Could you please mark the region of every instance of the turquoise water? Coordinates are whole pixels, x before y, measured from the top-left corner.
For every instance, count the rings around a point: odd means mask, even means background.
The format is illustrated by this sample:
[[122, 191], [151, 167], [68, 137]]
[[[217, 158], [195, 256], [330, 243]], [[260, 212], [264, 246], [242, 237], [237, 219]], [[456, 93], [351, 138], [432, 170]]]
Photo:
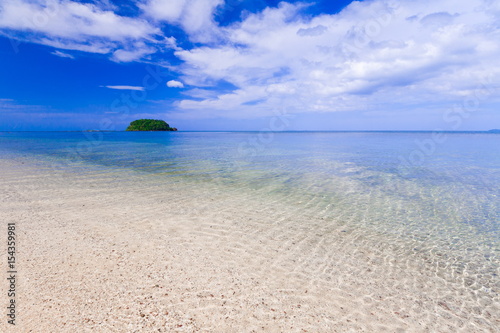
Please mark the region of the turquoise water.
[[300, 205], [304, 214], [323, 218], [328, 221], [342, 219], [348, 228], [389, 236], [408, 243], [415, 254], [440, 253], [431, 260], [449, 263], [454, 271], [466, 271], [476, 280], [477, 288], [498, 293], [500, 282], [498, 277], [500, 252], [500, 135], [474, 132], [447, 133], [438, 138], [429, 132], [285, 132], [273, 133], [251, 132], [86, 132], [5, 132], [0, 134], [0, 155], [7, 159], [30, 158], [36, 163], [51, 163], [57, 167], [79, 171], [88, 170], [125, 170], [149, 177], [174, 178], [178, 181], [190, 182], [225, 190], [246, 191], [259, 198], [270, 197], [269, 202], [279, 202]]

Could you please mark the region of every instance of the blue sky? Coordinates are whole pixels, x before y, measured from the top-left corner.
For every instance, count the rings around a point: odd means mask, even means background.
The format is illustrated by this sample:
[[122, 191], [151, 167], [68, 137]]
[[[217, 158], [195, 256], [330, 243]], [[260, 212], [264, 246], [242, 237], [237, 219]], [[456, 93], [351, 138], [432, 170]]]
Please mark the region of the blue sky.
[[1, 0], [0, 8], [0, 130], [47, 130], [124, 129], [130, 121], [140, 118], [163, 119], [182, 130], [272, 130], [277, 117], [283, 120], [284, 130], [484, 130], [500, 127], [500, 3], [492, 0], [458, 1], [454, 0], [418, 1], [396, 0], [344, 1], [148, 0], [135, 1]]

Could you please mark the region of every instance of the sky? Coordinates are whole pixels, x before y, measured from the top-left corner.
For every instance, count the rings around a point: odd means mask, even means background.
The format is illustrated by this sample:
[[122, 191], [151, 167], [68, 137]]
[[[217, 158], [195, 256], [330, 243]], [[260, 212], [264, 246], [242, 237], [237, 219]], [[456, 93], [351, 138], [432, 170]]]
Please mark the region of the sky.
[[500, 127], [500, 0], [373, 0], [359, 1], [337, 0], [299, 1], [233, 0], [93, 0], [81, 1], [59, 0], [0, 0], [0, 131], [41, 130], [124, 130], [132, 120], [144, 118], [162, 119], [181, 130], [485, 130]]

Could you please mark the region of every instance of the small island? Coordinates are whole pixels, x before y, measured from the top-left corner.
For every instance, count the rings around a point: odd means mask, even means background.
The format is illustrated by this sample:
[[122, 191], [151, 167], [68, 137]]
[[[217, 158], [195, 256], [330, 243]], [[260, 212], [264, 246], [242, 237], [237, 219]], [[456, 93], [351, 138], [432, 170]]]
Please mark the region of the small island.
[[177, 128], [173, 127], [170, 127], [169, 124], [162, 120], [146, 119], [141, 119], [133, 121], [132, 121], [128, 127], [127, 127], [126, 131], [177, 131]]

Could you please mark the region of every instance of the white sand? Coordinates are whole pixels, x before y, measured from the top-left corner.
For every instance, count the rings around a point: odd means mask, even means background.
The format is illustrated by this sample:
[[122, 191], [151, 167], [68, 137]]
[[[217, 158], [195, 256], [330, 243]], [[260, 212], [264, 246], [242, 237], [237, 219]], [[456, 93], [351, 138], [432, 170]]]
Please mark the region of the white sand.
[[[465, 283], [466, 276], [455, 276], [453, 281], [442, 278], [444, 268], [427, 263], [425, 258], [408, 253], [407, 247], [394, 244], [318, 217], [301, 214], [299, 206], [252, 196], [251, 191], [218, 193], [207, 184], [170, 183], [151, 177], [151, 183], [139, 182], [140, 176], [126, 180], [126, 174], [71, 174], [53, 170], [40, 170], [28, 165], [5, 160], [0, 162], [1, 272], [6, 277], [5, 239], [7, 222], [17, 222], [19, 271], [17, 329], [7, 326], [6, 314], [1, 315], [0, 332], [414, 332], [499, 332], [500, 310], [498, 293], [473, 289]], [[7, 281], [2, 277], [0, 307], [5, 310]]]

